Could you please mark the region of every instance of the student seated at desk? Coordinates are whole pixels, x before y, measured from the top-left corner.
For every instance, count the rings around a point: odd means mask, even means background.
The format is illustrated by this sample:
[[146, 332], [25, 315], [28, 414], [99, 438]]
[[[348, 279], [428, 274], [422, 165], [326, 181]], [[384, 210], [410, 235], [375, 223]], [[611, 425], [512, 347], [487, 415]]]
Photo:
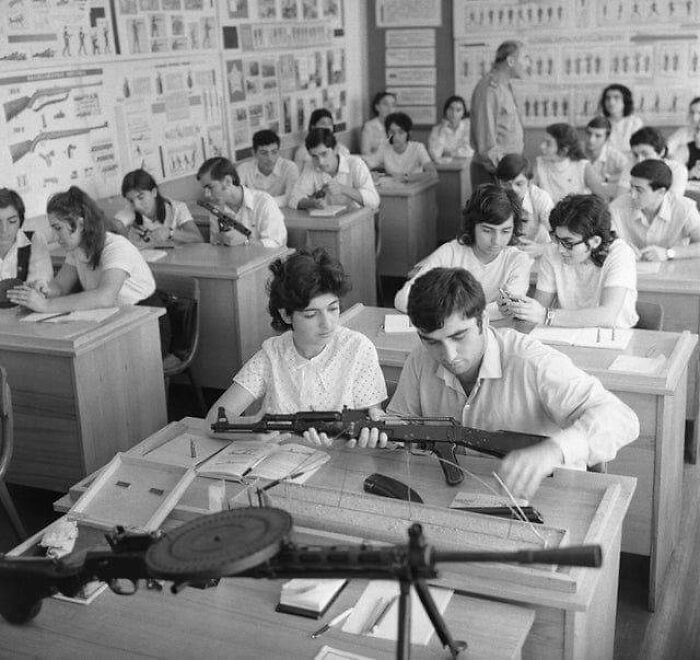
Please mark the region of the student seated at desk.
[[406, 181], [412, 181], [422, 178], [424, 172], [437, 176], [437, 171], [425, 147], [422, 143], [410, 140], [410, 134], [413, 124], [409, 116], [401, 112], [396, 112], [387, 116], [385, 124], [388, 141], [379, 148], [375, 154], [365, 158], [370, 169], [381, 169], [393, 177]]
[[396, 95], [385, 90], [377, 93], [374, 97], [372, 103], [372, 110], [375, 116], [363, 124], [361, 136], [361, 156], [369, 156], [375, 153], [383, 143], [387, 140], [385, 124], [385, 118], [390, 114], [394, 112], [396, 101]]
[[[334, 126], [333, 117], [330, 111], [324, 108], [320, 108], [312, 111], [309, 121], [307, 135], [314, 129], [327, 129], [334, 133]], [[311, 164], [312, 158], [305, 143], [297, 148], [294, 158], [294, 162], [297, 166], [301, 173], [306, 166]], [[349, 150], [341, 143], [337, 143], [337, 150], [339, 154], [346, 156], [350, 154]]]
[[541, 257], [535, 298], [514, 299], [505, 303], [501, 311], [519, 319], [539, 324], [569, 327], [596, 326], [626, 328], [634, 327], [638, 320], [635, 308], [637, 297], [635, 256], [631, 247], [615, 235], [611, 228], [611, 218], [606, 202], [594, 195], [571, 195], [559, 202], [549, 215], [553, 241]]
[[687, 124], [679, 128], [668, 137], [667, 143], [669, 156], [675, 160], [682, 163], [687, 163], [689, 158], [688, 148], [689, 144], [695, 140], [696, 133], [700, 127], [700, 95], [690, 100]]
[[0, 280], [16, 278], [29, 283], [42, 282], [47, 284], [53, 277], [53, 271], [51, 259], [46, 239], [40, 231], [30, 232], [25, 233], [22, 229], [25, 218], [25, 205], [20, 195], [12, 189], [0, 188]]
[[688, 157], [686, 161], [684, 161], [688, 170], [688, 175], [689, 179], [696, 181], [700, 180], [700, 126], [696, 130], [692, 140], [687, 143]]
[[463, 97], [456, 95], [452, 95], [446, 101], [443, 108], [443, 118], [441, 122], [432, 128], [429, 138], [428, 147], [430, 155], [436, 162], [444, 158], [464, 158], [471, 157], [474, 152], [470, 145], [470, 125], [465, 101]]
[[[222, 157], [214, 157], [205, 161], [200, 167], [196, 177], [202, 188], [206, 198], [229, 213], [252, 232], [249, 240], [265, 247], [284, 247], [287, 241], [287, 233], [283, 215], [273, 198], [269, 194], [243, 186], [236, 169], [231, 161]], [[220, 230], [218, 219], [212, 215], [210, 222], [210, 242], [214, 244], [237, 245], [247, 243], [246, 237], [234, 228], [224, 231]]]
[[630, 165], [629, 157], [611, 145], [609, 139], [611, 132], [611, 123], [607, 117], [600, 115], [590, 120], [586, 128], [586, 137], [584, 143], [584, 153], [589, 160], [593, 169], [601, 180], [607, 193], [607, 199], [613, 199], [618, 193], [618, 183], [621, 177]]
[[512, 329], [491, 329], [485, 309], [486, 301], [482, 287], [472, 274], [462, 268], [436, 268], [416, 279], [408, 300], [408, 316], [418, 332], [421, 342], [404, 364], [396, 391], [387, 409], [388, 415], [409, 416], [452, 416], [465, 426], [493, 430], [509, 430], [542, 435], [547, 438], [535, 446], [510, 452], [501, 463], [499, 473], [514, 496], [530, 498], [546, 476], [558, 466], [580, 468], [613, 459], [620, 448], [634, 440], [639, 435], [639, 422], [634, 412], [604, 388], [598, 380], [579, 369], [562, 353]]
[[578, 134], [571, 125], [564, 123], [555, 123], [546, 127], [546, 133], [543, 141], [540, 145], [541, 156], [537, 156], [534, 179], [534, 183], [547, 192], [555, 203], [567, 195], [592, 192], [605, 199], [608, 195], [601, 180], [585, 156]]
[[665, 261], [671, 259], [695, 258], [700, 256], [700, 215], [695, 202], [685, 197], [677, 197], [670, 193], [672, 174], [667, 164], [659, 160], [647, 160], [635, 165], [630, 172], [631, 190], [610, 204], [614, 228], [618, 235], [635, 249], [638, 258], [649, 261]]
[[[658, 160], [664, 162], [672, 172], [672, 182], [669, 192], [677, 197], [683, 197], [688, 183], [688, 170], [683, 164], [666, 157], [667, 153], [666, 141], [658, 130], [652, 127], [642, 127], [631, 136], [630, 141], [634, 162], [639, 163], [646, 160]], [[630, 168], [626, 168], [618, 184], [617, 196], [622, 195], [630, 190]]]
[[518, 238], [517, 247], [534, 258], [539, 258], [550, 240], [549, 215], [554, 205], [550, 195], [529, 180], [529, 161], [523, 156], [519, 154], [506, 154], [498, 163], [495, 174], [498, 184], [502, 187], [513, 191], [521, 202], [521, 234]]
[[[65, 261], [57, 275], [50, 281], [42, 286], [24, 285], [8, 291], [8, 298], [13, 302], [37, 312], [65, 312], [137, 304], [150, 298], [155, 293], [155, 283], [149, 267], [137, 248], [125, 238], [107, 231], [103, 213], [92, 199], [78, 187], [72, 186], [66, 192], [56, 193], [48, 200], [47, 211], [49, 222], [60, 244], [67, 252]], [[79, 284], [83, 290], [78, 293], [72, 293]]]
[[[340, 299], [351, 287], [341, 264], [330, 258], [322, 248], [310, 252], [302, 249], [284, 260], [278, 259], [270, 266], [273, 276], [268, 286], [269, 293], [268, 310], [272, 319], [271, 325], [280, 334], [264, 341], [261, 349], [237, 373], [230, 388], [219, 398], [207, 415], [208, 425], [216, 420], [218, 407], [223, 405], [229, 418], [239, 416], [256, 400], [263, 398], [262, 413], [289, 414], [306, 410], [342, 410], [343, 406], [356, 409], [368, 408], [374, 418], [381, 414], [380, 405], [388, 395], [375, 347], [368, 337], [339, 325]], [[386, 436], [379, 439], [375, 429], [371, 435], [364, 431], [359, 440], [360, 445], [385, 446]], [[327, 444], [329, 439], [314, 432], [305, 435], [306, 439]]]
[[529, 286], [529, 275], [532, 261], [529, 256], [515, 247], [521, 230], [522, 207], [515, 193], [493, 184], [485, 184], [478, 187], [467, 203], [463, 212], [461, 234], [458, 238], [440, 246], [437, 250], [416, 265], [409, 274], [410, 278], [396, 295], [394, 302], [396, 309], [406, 313], [410, 291], [417, 278], [429, 270], [438, 267], [458, 267], [470, 271], [483, 287], [490, 312], [495, 311], [500, 289], [506, 289], [511, 295], [525, 296]]
[[643, 126], [643, 121], [638, 115], [634, 114], [634, 104], [631, 90], [624, 85], [615, 83], [607, 86], [602, 92], [599, 104], [601, 113], [611, 121], [612, 129], [609, 139], [610, 144], [625, 155], [631, 155], [629, 143], [632, 134]]
[[312, 129], [304, 140], [307, 148], [313, 159], [313, 163], [306, 166], [294, 187], [289, 199], [289, 207], [301, 209], [319, 209], [329, 205], [352, 205], [375, 209], [379, 207], [380, 199], [368, 168], [360, 156], [344, 155], [338, 150], [335, 135], [329, 129]]
[[253, 135], [252, 142], [254, 158], [238, 165], [237, 170], [242, 184], [250, 188], [263, 191], [272, 196], [280, 208], [285, 207], [294, 185], [299, 177], [299, 169], [295, 163], [280, 156], [280, 138], [274, 131], [265, 129], [258, 131]]
[[153, 177], [143, 169], [138, 169], [128, 173], [123, 179], [121, 189], [122, 196], [129, 201], [131, 207], [116, 214], [115, 219], [127, 228], [127, 238], [141, 249], [160, 245], [171, 246], [175, 243], [184, 243], [203, 242], [203, 238], [186, 204], [180, 201], [168, 199], [162, 196]]

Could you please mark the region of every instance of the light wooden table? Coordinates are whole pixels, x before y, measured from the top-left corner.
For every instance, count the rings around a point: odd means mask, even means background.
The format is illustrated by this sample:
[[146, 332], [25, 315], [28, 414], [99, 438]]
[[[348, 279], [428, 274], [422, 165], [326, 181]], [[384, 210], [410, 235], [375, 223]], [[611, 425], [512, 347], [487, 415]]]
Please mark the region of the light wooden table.
[[7, 478], [8, 482], [61, 491], [110, 460], [117, 451], [125, 451], [163, 425], [167, 420], [158, 318], [165, 310], [143, 307], [126, 307], [103, 322], [77, 322], [54, 324], [20, 322], [17, 308], [0, 311], [0, 363], [6, 368], [12, 392], [14, 416], [14, 451]]
[[333, 217], [318, 217], [309, 215], [309, 211], [283, 208], [288, 234], [288, 245], [295, 249], [307, 247], [322, 247], [332, 256], [341, 262], [352, 283], [352, 289], [343, 299], [343, 305], [349, 306], [357, 302], [372, 303], [376, 301], [376, 264], [374, 211], [366, 208], [354, 208]]
[[460, 231], [462, 220], [462, 214], [465, 204], [471, 193], [471, 185], [469, 173], [471, 158], [454, 158], [444, 162], [436, 161], [435, 166], [439, 174], [439, 181], [437, 189], [438, 216], [437, 221], [437, 242], [441, 244], [455, 239]]
[[194, 372], [201, 386], [223, 389], [229, 387], [236, 372], [260, 347], [264, 339], [273, 334], [267, 309], [266, 283], [270, 277], [269, 264], [275, 259], [291, 253], [289, 248], [265, 248], [257, 246], [217, 246], [195, 242], [169, 250], [165, 258], [150, 264], [153, 271], [197, 278], [200, 286], [200, 333], [198, 350], [193, 365]]
[[389, 177], [382, 177], [376, 186], [381, 198], [380, 213], [381, 252], [377, 266], [379, 274], [383, 276], [405, 277], [410, 269], [419, 261], [435, 250], [437, 238], [436, 221], [437, 215], [436, 191], [438, 184], [438, 178], [426, 176], [415, 182], [403, 183]]
[[[634, 478], [557, 469], [553, 477], [544, 481], [532, 503], [542, 514], [548, 529], [566, 530], [565, 545], [593, 543], [602, 545], [604, 560], [602, 569], [568, 568], [545, 569], [541, 567], [497, 564], [443, 564], [438, 584], [461, 590], [469, 595], [535, 610], [535, 621], [522, 651], [526, 658], [612, 658], [614, 638], [621, 526], [635, 487]], [[431, 454], [412, 455], [399, 451], [346, 449], [343, 445], [328, 450], [332, 459], [302, 486], [284, 483], [267, 491], [273, 505], [290, 510], [298, 527], [334, 537], [336, 543], [368, 541], [405, 544], [406, 532], [412, 521], [422, 522], [428, 542], [438, 548], [485, 549], [502, 550], [521, 547], [517, 539], [527, 539], [526, 543], [539, 544], [529, 525], [489, 516], [445, 510], [458, 490], [446, 486], [437, 460]], [[374, 471], [394, 476], [411, 485], [423, 496], [426, 506], [362, 494], [363, 479]], [[170, 515], [170, 520], [188, 520], [208, 510], [208, 487], [219, 480], [197, 477]], [[181, 433], [206, 433], [203, 420], [185, 418], [156, 433], [128, 453], [145, 457], [149, 451]], [[495, 460], [478, 456], [460, 457], [461, 464], [482, 479], [488, 479], [496, 466]], [[75, 486], [55, 507], [66, 512], [94, 478], [95, 474]], [[242, 486], [226, 481], [227, 498], [242, 500]], [[476, 478], [466, 478], [459, 490], [484, 492]], [[464, 633], [468, 642], [476, 641], [469, 622]], [[326, 501], [326, 506], [313, 502]]]
[[[615, 460], [608, 464], [608, 472], [637, 477], [638, 489], [623, 528], [622, 551], [650, 556], [649, 606], [652, 610], [663, 589], [664, 579], [679, 535], [683, 456], [683, 442], [686, 396], [687, 366], [697, 343], [697, 335], [637, 330], [624, 353], [645, 357], [651, 352], [668, 357], [659, 374], [645, 375], [608, 371], [608, 367], [621, 351], [564, 346], [556, 347], [570, 357], [577, 366], [600, 379], [603, 385], [631, 407], [639, 417], [641, 432], [637, 440], [621, 450]], [[420, 342], [415, 334], [386, 335], [382, 327], [386, 313], [399, 313], [392, 309], [374, 308], [357, 305], [340, 316], [343, 324], [368, 336], [377, 348], [379, 360], [389, 385], [396, 383], [408, 355]]]

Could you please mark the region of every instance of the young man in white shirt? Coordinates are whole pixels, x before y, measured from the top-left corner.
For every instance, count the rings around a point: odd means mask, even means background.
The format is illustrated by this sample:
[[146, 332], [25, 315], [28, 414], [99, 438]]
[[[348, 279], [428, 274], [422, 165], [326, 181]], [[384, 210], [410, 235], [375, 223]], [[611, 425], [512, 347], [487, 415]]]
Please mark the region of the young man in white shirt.
[[311, 129], [305, 140], [305, 145], [312, 157], [312, 163], [305, 166], [292, 192], [288, 203], [291, 208], [306, 209], [314, 209], [323, 208], [328, 205], [351, 205], [375, 209], [379, 207], [380, 199], [367, 166], [359, 156], [343, 155], [338, 152], [336, 138], [330, 129]]
[[600, 178], [609, 194], [609, 200], [617, 195], [617, 183], [630, 164], [628, 157], [610, 144], [609, 139], [612, 130], [612, 126], [609, 119], [602, 115], [594, 117], [587, 125], [584, 146], [584, 151], [593, 168]]
[[253, 135], [252, 142], [254, 158], [239, 165], [237, 169], [242, 185], [266, 192], [272, 196], [280, 208], [287, 206], [289, 196], [299, 176], [299, 169], [294, 162], [280, 156], [280, 137], [272, 130], [265, 129], [257, 132]]
[[639, 421], [632, 410], [604, 388], [598, 380], [579, 369], [563, 354], [510, 328], [495, 330], [489, 327], [482, 287], [467, 270], [456, 268], [436, 268], [416, 280], [409, 296], [408, 315], [418, 331], [422, 344], [411, 353], [403, 368], [397, 389], [387, 409], [388, 415], [409, 416], [453, 416], [465, 426], [493, 430], [509, 430], [541, 435], [545, 438], [536, 445], [510, 452], [502, 461], [499, 472], [510, 491], [517, 496], [528, 498], [534, 494], [543, 479], [558, 466], [580, 468], [613, 459], [620, 448], [634, 440], [639, 435]]
[[669, 192], [672, 182], [672, 173], [667, 164], [659, 160], [646, 160], [635, 165], [630, 172], [630, 192], [616, 199], [610, 206], [614, 227], [619, 237], [626, 241], [634, 248], [638, 258], [647, 261], [665, 261], [671, 259], [694, 258], [700, 256], [700, 214], [694, 201], [684, 197], [677, 197]]
[[[287, 233], [283, 215], [274, 200], [269, 194], [243, 186], [235, 167], [231, 161], [222, 157], [214, 157], [205, 161], [199, 169], [197, 178], [204, 192], [204, 196], [251, 231], [250, 240], [265, 247], [281, 247], [286, 245]], [[243, 244], [248, 240], [244, 234], [233, 228], [222, 231], [218, 219], [212, 215], [210, 222], [210, 242], [229, 246]]]

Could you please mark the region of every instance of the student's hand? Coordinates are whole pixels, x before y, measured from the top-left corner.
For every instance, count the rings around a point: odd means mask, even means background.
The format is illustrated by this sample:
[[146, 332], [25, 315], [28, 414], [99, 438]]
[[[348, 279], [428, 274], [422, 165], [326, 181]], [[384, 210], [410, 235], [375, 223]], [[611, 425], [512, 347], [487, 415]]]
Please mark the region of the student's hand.
[[539, 324], [544, 324], [546, 319], [546, 309], [536, 299], [525, 297], [524, 299], [512, 300], [508, 303], [512, 316], [523, 321]]
[[560, 447], [552, 439], [546, 439], [536, 445], [523, 449], [515, 450], [509, 453], [501, 462], [499, 473], [505, 484], [514, 496], [529, 499], [534, 495], [544, 478], [552, 473], [555, 468], [563, 464], [563, 455]]
[[644, 261], [667, 261], [667, 252], [665, 248], [655, 245], [645, 247], [641, 251], [641, 259]]
[[346, 187], [340, 184], [335, 180], [330, 180], [325, 186], [327, 194], [336, 197], [343, 195], [344, 197], [346, 194], [345, 189]]
[[158, 226], [150, 232], [150, 238], [151, 242], [165, 242], [169, 240], [170, 235], [169, 229], [164, 226]]
[[[371, 429], [366, 428], [361, 431], [359, 438], [351, 438], [345, 445], [349, 447], [359, 446], [361, 448], [386, 448], [388, 440], [386, 433], [382, 432], [380, 433], [377, 427]], [[385, 418], [386, 414], [381, 410], [370, 408], [368, 412], [371, 419], [375, 421]]]
[[7, 291], [7, 297], [11, 302], [22, 306], [37, 312], [46, 312], [48, 308], [48, 301], [44, 295], [30, 286], [23, 284], [23, 285]]
[[[306, 197], [304, 207], [306, 209], [321, 209], [325, 207], [326, 203], [325, 198], [320, 198]], [[301, 205], [298, 206], [301, 208]]]
[[525, 238], [521, 237], [518, 242], [517, 247], [522, 251], [534, 258], [540, 257], [543, 252], [546, 245], [545, 243], [538, 243], [532, 240]]
[[26, 283], [28, 286], [41, 294], [45, 297], [49, 297], [49, 286], [47, 282], [43, 280], [34, 280]]

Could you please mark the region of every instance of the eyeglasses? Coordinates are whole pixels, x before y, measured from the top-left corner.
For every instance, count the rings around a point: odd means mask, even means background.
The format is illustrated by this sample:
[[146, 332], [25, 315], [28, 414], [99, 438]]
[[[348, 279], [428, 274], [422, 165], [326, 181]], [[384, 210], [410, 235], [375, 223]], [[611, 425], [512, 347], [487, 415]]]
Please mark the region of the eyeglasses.
[[563, 248], [568, 251], [572, 251], [578, 245], [586, 243], [586, 239], [576, 242], [572, 242], [566, 239], [561, 238], [554, 232], [550, 232], [550, 236], [554, 242], [558, 243]]

